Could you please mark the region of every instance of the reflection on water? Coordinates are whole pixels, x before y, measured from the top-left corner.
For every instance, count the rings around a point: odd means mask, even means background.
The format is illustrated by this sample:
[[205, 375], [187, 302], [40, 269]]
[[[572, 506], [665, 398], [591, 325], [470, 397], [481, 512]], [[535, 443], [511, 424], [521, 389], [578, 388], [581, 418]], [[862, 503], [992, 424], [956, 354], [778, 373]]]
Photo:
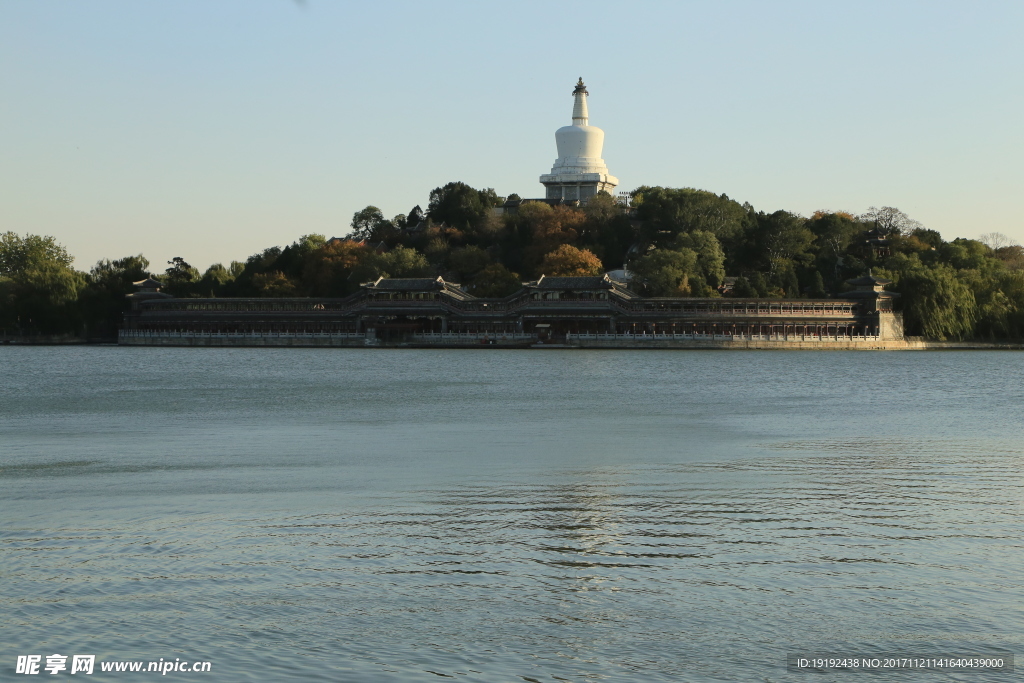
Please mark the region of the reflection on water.
[[[0, 570], [4, 578], [0, 666], [11, 666], [17, 653], [83, 652], [107, 659], [210, 659], [218, 680], [434, 680], [449, 677], [478, 681], [798, 680], [784, 670], [785, 654], [794, 649], [872, 652], [1021, 650], [1022, 615], [1021, 375], [1011, 354], [815, 354], [360, 352], [50, 349], [0, 349], [5, 440], [0, 447]], [[859, 382], [867, 368], [886, 375], [887, 385], [834, 400], [837, 385]], [[980, 384], [965, 387], [966, 403], [947, 391], [951, 371]], [[973, 673], [940, 680], [1008, 680], [1007, 674]]]

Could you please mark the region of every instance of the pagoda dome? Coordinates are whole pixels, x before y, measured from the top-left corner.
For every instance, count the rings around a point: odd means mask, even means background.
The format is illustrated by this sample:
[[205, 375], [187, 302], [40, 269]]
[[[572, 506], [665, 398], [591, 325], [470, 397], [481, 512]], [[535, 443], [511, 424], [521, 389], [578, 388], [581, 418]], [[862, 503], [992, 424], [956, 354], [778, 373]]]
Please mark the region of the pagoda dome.
[[602, 158], [604, 139], [604, 131], [597, 127], [586, 125], [570, 125], [558, 129], [555, 134], [558, 157], [552, 170], [553, 173], [562, 172], [592, 173], [597, 172], [607, 172], [607, 168]]
[[587, 103], [587, 91], [581, 77], [573, 93], [574, 97], [572, 124], [558, 129], [555, 134], [558, 158], [552, 168], [552, 174], [577, 173], [609, 173], [603, 157], [604, 131], [598, 127], [590, 126]]

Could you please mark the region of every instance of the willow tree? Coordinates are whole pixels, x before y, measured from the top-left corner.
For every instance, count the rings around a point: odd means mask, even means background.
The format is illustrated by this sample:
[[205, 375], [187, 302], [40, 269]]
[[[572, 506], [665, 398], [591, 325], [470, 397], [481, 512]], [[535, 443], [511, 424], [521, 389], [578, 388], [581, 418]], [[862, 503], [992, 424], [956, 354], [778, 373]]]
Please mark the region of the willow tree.
[[14, 232], [0, 233], [0, 327], [13, 331], [48, 334], [75, 331], [80, 325], [79, 312], [75, 307], [80, 291], [86, 286], [86, 277], [72, 268], [73, 257], [52, 237], [35, 235], [20, 236]]
[[674, 249], [689, 249], [696, 253], [696, 264], [699, 271], [711, 288], [717, 288], [725, 279], [725, 255], [719, 240], [710, 232], [696, 230], [689, 233], [682, 233], [675, 239]]
[[898, 284], [903, 297], [905, 324], [908, 330], [920, 332], [923, 336], [941, 341], [949, 339], [964, 339], [972, 336], [978, 315], [978, 307], [973, 291], [957, 277], [957, 271], [945, 264], [939, 264], [932, 268], [921, 267], [905, 273]]

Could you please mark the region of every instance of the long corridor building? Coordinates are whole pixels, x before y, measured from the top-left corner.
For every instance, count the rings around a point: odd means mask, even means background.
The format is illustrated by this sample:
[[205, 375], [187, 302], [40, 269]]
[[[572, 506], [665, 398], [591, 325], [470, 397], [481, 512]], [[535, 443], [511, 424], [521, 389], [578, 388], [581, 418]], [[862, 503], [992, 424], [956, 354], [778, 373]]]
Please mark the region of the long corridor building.
[[519, 346], [546, 343], [578, 344], [586, 340], [622, 341], [622, 346], [635, 346], [638, 338], [686, 340], [715, 339], [767, 339], [779, 341], [837, 340], [856, 341], [902, 340], [901, 315], [893, 310], [893, 294], [882, 289], [887, 282], [869, 276], [850, 282], [855, 288], [840, 298], [800, 299], [686, 298], [644, 298], [606, 276], [602, 277], [542, 277], [506, 298], [477, 298], [441, 278], [377, 279], [346, 298], [240, 298], [176, 299], [159, 292], [160, 283], [150, 280], [140, 283], [140, 292], [130, 295], [132, 305], [119, 339], [125, 344], [246, 345], [301, 345], [304, 340], [310, 345], [461, 345], [482, 343]]

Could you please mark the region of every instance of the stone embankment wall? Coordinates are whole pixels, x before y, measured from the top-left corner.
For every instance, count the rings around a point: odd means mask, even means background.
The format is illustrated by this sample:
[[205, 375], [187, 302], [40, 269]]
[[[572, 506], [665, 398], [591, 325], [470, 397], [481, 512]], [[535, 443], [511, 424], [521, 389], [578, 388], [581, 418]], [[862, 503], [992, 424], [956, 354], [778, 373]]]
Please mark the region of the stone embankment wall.
[[473, 334], [441, 333], [412, 335], [401, 340], [391, 341], [382, 340], [372, 334], [291, 334], [285, 333], [232, 335], [228, 334], [199, 334], [159, 332], [154, 334], [146, 334], [139, 331], [123, 331], [119, 338], [119, 344], [137, 346], [238, 347], [383, 347], [464, 348], [494, 347], [515, 348], [525, 348], [537, 342], [536, 336], [531, 334]]
[[431, 348], [646, 349], [797, 350], [889, 351], [934, 350], [1024, 350], [1024, 343], [960, 342], [938, 342], [915, 339], [906, 340], [856, 339], [758, 339], [675, 337], [668, 335], [572, 335], [565, 339], [541, 342], [532, 334], [433, 334], [415, 335], [400, 341], [385, 341], [362, 334], [324, 335], [310, 334], [235, 335], [169, 334], [144, 335], [137, 333], [121, 334], [120, 345], [187, 347], [382, 347]]
[[894, 351], [956, 350], [1024, 350], [1024, 343], [960, 342], [943, 342], [916, 340], [760, 340], [695, 339], [681, 340], [651, 338], [646, 340], [572, 340], [568, 345], [574, 348], [659, 349], [722, 349], [745, 350], [844, 350], [873, 351], [881, 350]]
[[75, 345], [91, 343], [111, 343], [116, 340], [110, 339], [87, 339], [83, 337], [64, 335], [37, 335], [35, 336], [10, 336], [0, 337], [0, 344], [11, 345]]
[[657, 338], [646, 340], [572, 340], [571, 347], [592, 349], [603, 348], [632, 349], [723, 349], [746, 350], [919, 350], [927, 348], [926, 342], [912, 342], [892, 340], [853, 341], [785, 340], [750, 340], [700, 339], [678, 340]]
[[129, 346], [196, 347], [362, 347], [368, 345], [365, 336], [351, 337], [305, 336], [301, 335], [249, 336], [240, 337], [224, 336], [182, 335], [180, 336], [142, 336], [120, 337], [118, 344]]

